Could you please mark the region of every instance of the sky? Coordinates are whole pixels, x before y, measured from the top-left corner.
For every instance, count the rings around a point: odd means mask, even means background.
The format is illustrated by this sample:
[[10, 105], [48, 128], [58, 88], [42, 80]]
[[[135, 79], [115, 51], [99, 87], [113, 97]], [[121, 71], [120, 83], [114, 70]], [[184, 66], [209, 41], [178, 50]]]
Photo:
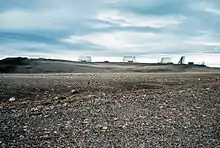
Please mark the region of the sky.
[[91, 55], [93, 61], [122, 61], [123, 55], [136, 56], [137, 62], [158, 62], [161, 57], [171, 57], [175, 63], [184, 55], [188, 61], [199, 63], [205, 62], [209, 66], [220, 67], [220, 0], [0, 0], [0, 58], [19, 56], [51, 58], [73, 60], [77, 60], [79, 56]]

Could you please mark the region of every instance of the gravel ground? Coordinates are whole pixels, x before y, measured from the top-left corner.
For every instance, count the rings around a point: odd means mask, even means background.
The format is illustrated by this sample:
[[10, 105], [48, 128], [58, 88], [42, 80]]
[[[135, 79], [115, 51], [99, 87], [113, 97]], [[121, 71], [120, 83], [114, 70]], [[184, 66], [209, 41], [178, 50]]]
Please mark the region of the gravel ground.
[[[0, 75], [0, 147], [58, 147], [62, 148], [67, 147], [123, 147], [127, 148], [144, 147], [182, 147], [215, 148], [220, 147], [220, 75], [215, 74], [159, 74], [119, 73], [109, 74], [28, 74]], [[9, 97], [16, 97], [15, 101], [9, 103]]]

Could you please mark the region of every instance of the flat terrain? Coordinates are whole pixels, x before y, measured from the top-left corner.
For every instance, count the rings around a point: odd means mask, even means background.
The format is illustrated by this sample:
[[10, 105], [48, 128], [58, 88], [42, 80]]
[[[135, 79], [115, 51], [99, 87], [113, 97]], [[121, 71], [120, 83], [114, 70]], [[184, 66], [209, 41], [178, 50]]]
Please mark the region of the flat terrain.
[[172, 72], [170, 73], [187, 72], [220, 72], [220, 68], [213, 68], [207, 67], [200, 65], [188, 65], [168, 64], [146, 63], [133, 63], [111, 62], [99, 62], [85, 63], [70, 61], [59, 60], [49, 59], [38, 59], [16, 58], [8, 58], [6, 59], [0, 60], [0, 73], [120, 73], [124, 72], [128, 73], [132, 72], [149, 73], [167, 73]]
[[[143, 147], [182, 147], [215, 148], [220, 146], [220, 75], [212, 73], [172, 73], [168, 74], [120, 73], [104, 73], [88, 74], [79, 73], [77, 74], [4, 74], [0, 75], [0, 147], [106, 147], [122, 147], [126, 148]], [[16, 97], [15, 102], [9, 102], [10, 97]]]

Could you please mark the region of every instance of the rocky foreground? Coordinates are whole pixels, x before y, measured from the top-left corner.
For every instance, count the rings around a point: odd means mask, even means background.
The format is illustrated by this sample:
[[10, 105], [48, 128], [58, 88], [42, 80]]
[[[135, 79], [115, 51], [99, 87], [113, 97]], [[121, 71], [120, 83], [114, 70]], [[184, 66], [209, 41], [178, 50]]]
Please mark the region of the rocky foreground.
[[136, 73], [130, 74], [109, 74], [63, 74], [5, 75], [0, 75], [0, 147], [88, 147], [123, 147], [127, 148], [144, 147], [182, 147], [215, 148], [220, 146], [220, 75], [206, 74], [140, 74]]

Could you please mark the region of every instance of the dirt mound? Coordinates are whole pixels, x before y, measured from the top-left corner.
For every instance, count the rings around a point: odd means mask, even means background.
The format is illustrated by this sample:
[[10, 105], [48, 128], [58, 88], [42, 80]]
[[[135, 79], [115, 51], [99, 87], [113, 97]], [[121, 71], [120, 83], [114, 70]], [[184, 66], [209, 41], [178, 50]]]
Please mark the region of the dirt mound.
[[16, 67], [23, 65], [28, 65], [29, 63], [29, 59], [27, 58], [17, 57], [19, 58], [8, 58], [1, 60], [0, 61], [0, 73], [12, 73], [16, 71]]

